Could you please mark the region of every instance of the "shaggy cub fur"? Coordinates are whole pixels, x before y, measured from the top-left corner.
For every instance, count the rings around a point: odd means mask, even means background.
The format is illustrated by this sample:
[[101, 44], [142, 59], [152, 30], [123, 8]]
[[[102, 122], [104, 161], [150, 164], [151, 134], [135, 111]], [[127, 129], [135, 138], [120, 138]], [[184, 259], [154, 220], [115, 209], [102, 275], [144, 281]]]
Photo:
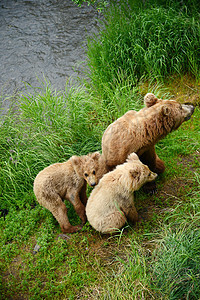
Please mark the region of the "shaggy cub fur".
[[87, 201], [86, 190], [86, 181], [91, 187], [95, 186], [106, 171], [104, 162], [99, 152], [95, 152], [81, 157], [76, 156], [72, 156], [67, 162], [54, 164], [49, 166], [40, 172], [36, 177], [34, 183], [34, 192], [38, 202], [52, 213], [60, 225], [61, 229], [63, 233], [72, 233], [78, 231], [82, 226], [72, 226], [69, 222], [67, 215], [67, 209], [63, 201], [65, 199], [71, 202], [80, 218], [83, 224], [86, 222], [85, 206]]
[[88, 200], [86, 207], [86, 213], [89, 223], [98, 231], [102, 233], [109, 233], [113, 232], [117, 229], [120, 229], [125, 223], [128, 220], [135, 223], [138, 219], [138, 214], [134, 205], [133, 192], [139, 189], [144, 183], [149, 182], [155, 179], [157, 175], [149, 170], [149, 169], [146, 165], [142, 164], [138, 157], [135, 153], [131, 153], [124, 164], [117, 166], [116, 169], [104, 175], [97, 186], [93, 190]]

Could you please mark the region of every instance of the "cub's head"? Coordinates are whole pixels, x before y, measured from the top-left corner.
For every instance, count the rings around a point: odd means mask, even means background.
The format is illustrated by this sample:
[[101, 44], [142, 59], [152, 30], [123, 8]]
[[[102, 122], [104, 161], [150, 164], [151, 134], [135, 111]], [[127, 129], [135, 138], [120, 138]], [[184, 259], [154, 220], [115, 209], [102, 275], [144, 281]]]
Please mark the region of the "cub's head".
[[157, 112], [159, 120], [163, 122], [165, 129], [169, 132], [173, 131], [171, 130], [176, 130], [183, 122], [189, 120], [191, 117], [194, 111], [194, 106], [190, 103], [181, 104], [174, 100], [163, 100], [156, 98], [155, 94], [149, 93], [147, 94], [146, 94], [144, 98], [144, 102], [147, 108], [153, 107], [151, 108], [156, 112]]
[[156, 179], [157, 175], [157, 174], [151, 171], [150, 170], [150, 169], [139, 160], [138, 156], [134, 153], [133, 153], [129, 155], [127, 159], [127, 162], [129, 166], [129, 176], [131, 183], [132, 189], [133, 191], [138, 190], [142, 187], [145, 183], [150, 182]]
[[84, 178], [91, 187], [93, 187], [97, 184], [99, 179], [98, 177], [99, 161], [101, 156], [99, 152], [95, 152], [87, 155], [81, 156], [72, 156], [70, 160], [75, 170], [76, 174], [80, 177]]

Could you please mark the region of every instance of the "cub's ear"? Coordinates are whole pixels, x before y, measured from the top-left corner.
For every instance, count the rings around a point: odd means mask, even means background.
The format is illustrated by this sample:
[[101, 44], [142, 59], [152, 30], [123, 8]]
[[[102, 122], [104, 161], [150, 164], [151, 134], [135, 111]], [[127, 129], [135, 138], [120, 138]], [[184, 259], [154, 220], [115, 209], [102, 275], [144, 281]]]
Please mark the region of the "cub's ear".
[[77, 156], [72, 156], [70, 159], [71, 163], [75, 166], [76, 166], [80, 165], [81, 161], [81, 158]]
[[129, 172], [132, 177], [135, 178], [139, 178], [141, 174], [141, 172], [137, 170], [130, 170]]
[[91, 158], [94, 160], [99, 160], [99, 159], [101, 155], [99, 152], [95, 152], [91, 154]]
[[77, 176], [82, 177], [83, 175], [83, 155], [82, 157], [76, 156], [72, 156], [70, 159], [70, 160], [75, 171], [77, 175]]
[[170, 111], [169, 107], [165, 106], [163, 106], [161, 110], [163, 115], [165, 116], [169, 116], [170, 115]]
[[144, 98], [144, 104], [147, 106], [145, 107], [150, 107], [154, 105], [159, 101], [153, 93], [147, 93]]
[[133, 152], [134, 153], [132, 153], [128, 156], [127, 161], [132, 160], [139, 160], [139, 158], [137, 154]]

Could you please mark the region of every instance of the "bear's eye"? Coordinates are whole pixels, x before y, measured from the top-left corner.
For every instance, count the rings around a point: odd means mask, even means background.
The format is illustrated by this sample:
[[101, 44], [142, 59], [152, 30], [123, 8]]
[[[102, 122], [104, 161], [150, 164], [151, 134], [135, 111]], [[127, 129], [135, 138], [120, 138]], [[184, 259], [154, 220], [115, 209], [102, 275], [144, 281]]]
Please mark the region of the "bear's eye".
[[93, 172], [93, 175], [95, 175], [95, 169]]
[[88, 177], [88, 174], [87, 173], [83, 174], [86, 176], [84, 177]]
[[151, 172], [147, 175], [150, 176], [151, 176]]

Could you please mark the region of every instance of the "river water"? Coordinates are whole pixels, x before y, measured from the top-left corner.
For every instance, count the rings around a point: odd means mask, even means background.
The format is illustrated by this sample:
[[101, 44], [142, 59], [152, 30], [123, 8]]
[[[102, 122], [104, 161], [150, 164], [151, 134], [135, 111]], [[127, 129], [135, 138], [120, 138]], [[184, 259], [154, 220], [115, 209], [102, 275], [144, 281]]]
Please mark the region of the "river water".
[[[25, 88], [24, 82], [30, 84], [35, 87], [40, 86], [38, 79], [44, 81], [44, 77], [51, 83], [54, 89], [61, 90], [65, 88], [67, 79], [70, 77], [76, 78], [77, 74], [75, 70], [79, 69], [80, 62], [84, 61], [85, 57], [84, 49], [86, 37], [96, 30], [99, 13], [92, 7], [85, 4], [80, 8], [70, 0], [0, 0], [0, 61], [1, 65], [0, 78], [0, 88], [1, 102], [5, 95], [10, 95], [16, 92], [23, 92]], [[7, 106], [6, 102], [3, 106]]]

